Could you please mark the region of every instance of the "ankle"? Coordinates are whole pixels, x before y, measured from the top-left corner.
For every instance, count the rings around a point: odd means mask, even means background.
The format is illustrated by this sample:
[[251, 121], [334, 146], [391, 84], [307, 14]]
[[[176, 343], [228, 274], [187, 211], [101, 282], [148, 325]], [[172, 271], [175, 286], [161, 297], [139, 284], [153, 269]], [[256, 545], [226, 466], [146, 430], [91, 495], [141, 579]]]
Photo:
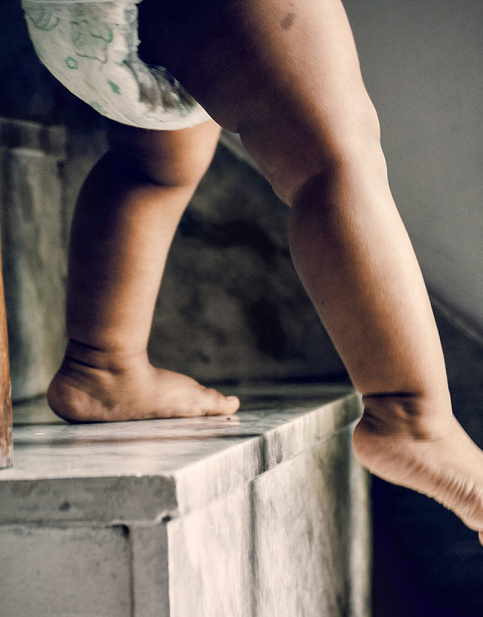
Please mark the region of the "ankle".
[[363, 396], [364, 413], [360, 423], [365, 431], [381, 437], [403, 437], [419, 440], [437, 439], [448, 435], [453, 417], [449, 392], [443, 392], [435, 395], [427, 394], [401, 393], [387, 393]]
[[82, 366], [89, 368], [115, 373], [123, 372], [139, 365], [145, 366], [149, 364], [146, 348], [140, 350], [111, 347], [98, 347], [87, 344], [74, 339], [70, 339], [67, 345], [63, 362], [63, 366], [74, 367]]

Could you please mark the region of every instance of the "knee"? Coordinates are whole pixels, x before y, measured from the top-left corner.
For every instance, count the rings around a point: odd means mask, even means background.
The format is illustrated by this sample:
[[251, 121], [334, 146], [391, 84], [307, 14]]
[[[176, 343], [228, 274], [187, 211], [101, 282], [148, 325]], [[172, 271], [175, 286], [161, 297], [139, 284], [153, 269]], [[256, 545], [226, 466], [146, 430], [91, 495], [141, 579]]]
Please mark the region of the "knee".
[[[270, 170], [267, 176], [278, 196], [290, 206], [295, 205], [310, 186], [314, 184], [318, 186], [319, 196], [330, 198], [330, 185], [363, 178], [379, 179], [387, 183], [387, 173], [385, 159], [381, 148], [379, 119], [370, 98], [366, 96], [355, 101], [344, 110], [334, 110], [331, 116], [323, 119], [318, 118], [310, 124], [290, 129], [283, 134], [283, 147], [276, 153]], [[320, 193], [321, 183], [328, 189]]]
[[196, 187], [207, 170], [213, 157], [219, 137], [220, 129], [214, 122], [210, 121], [190, 128], [173, 131], [150, 131], [121, 125], [110, 122], [108, 126], [108, 137], [111, 149], [122, 153], [131, 158], [141, 172], [150, 182], [161, 186], [184, 187]]

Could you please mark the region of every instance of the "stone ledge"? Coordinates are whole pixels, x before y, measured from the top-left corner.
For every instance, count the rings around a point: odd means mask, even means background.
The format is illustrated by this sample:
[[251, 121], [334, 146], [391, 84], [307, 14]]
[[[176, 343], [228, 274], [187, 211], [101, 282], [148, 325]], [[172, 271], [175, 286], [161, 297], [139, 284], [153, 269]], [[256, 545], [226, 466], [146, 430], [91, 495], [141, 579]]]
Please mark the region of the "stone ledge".
[[[138, 520], [155, 522], [167, 516], [172, 518], [203, 507], [315, 445], [337, 431], [352, 424], [359, 415], [359, 398], [354, 394], [332, 401], [335, 392], [348, 394], [348, 389], [341, 388], [324, 392], [319, 389], [319, 401], [316, 405], [311, 398], [285, 401], [286, 409], [280, 409], [279, 393], [271, 402], [269, 392], [264, 391], [259, 405], [253, 404], [257, 397], [252, 391], [246, 403], [259, 409], [243, 411], [229, 418], [216, 417], [70, 426], [54, 416], [43, 400], [14, 408], [14, 467], [0, 473], [0, 524], [49, 520], [57, 523], [70, 521], [123, 522]], [[44, 424], [28, 424], [28, 417], [40, 415]], [[271, 408], [276, 403], [278, 410]]]
[[52, 415], [42, 399], [14, 408], [15, 467], [0, 472], [0, 541], [3, 547], [0, 568], [2, 617], [36, 617], [42, 613], [55, 617], [154, 617], [305, 617], [319, 615], [334, 617], [369, 617], [371, 557], [367, 476], [351, 456], [351, 430], [360, 413], [360, 399], [346, 388], [273, 386], [269, 389], [239, 389], [244, 410], [231, 417], [70, 426]]

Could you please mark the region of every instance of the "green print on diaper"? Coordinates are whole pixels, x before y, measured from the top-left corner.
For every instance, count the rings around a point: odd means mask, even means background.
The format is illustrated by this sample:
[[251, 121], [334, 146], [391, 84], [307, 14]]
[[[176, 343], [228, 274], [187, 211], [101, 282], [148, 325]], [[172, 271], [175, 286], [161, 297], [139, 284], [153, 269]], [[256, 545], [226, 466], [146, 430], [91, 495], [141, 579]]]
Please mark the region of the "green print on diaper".
[[110, 27], [104, 22], [97, 18], [93, 12], [93, 7], [87, 10], [79, 6], [74, 9], [70, 22], [71, 28], [71, 40], [75, 47], [76, 52], [79, 56], [97, 60], [103, 63], [107, 63], [108, 57], [107, 50], [113, 39], [113, 33]]
[[103, 115], [107, 115], [105, 111], [99, 103], [95, 102], [90, 102], [89, 105], [95, 110], [99, 113]]
[[54, 8], [40, 8], [38, 9], [30, 9], [25, 11], [33, 25], [39, 30], [50, 31], [56, 28], [60, 22], [60, 18], [56, 9]]
[[74, 69], [78, 69], [78, 61], [75, 59], [71, 57], [69, 57], [65, 59], [65, 63], [68, 68], [74, 70]]
[[114, 93], [119, 94], [121, 93], [120, 87], [115, 83], [110, 80], [109, 79], [108, 84]]

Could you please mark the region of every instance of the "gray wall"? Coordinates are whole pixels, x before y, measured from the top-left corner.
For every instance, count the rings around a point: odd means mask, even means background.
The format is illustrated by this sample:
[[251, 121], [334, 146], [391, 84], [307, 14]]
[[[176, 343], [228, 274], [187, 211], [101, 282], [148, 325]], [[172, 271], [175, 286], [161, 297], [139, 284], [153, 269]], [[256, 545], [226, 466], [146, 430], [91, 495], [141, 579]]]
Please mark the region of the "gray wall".
[[429, 287], [435, 295], [451, 306], [482, 333], [483, 329], [483, 212], [483, 1], [475, 0], [346, 0], [345, 4], [352, 24], [366, 84], [379, 113], [393, 194], [411, 236]]

